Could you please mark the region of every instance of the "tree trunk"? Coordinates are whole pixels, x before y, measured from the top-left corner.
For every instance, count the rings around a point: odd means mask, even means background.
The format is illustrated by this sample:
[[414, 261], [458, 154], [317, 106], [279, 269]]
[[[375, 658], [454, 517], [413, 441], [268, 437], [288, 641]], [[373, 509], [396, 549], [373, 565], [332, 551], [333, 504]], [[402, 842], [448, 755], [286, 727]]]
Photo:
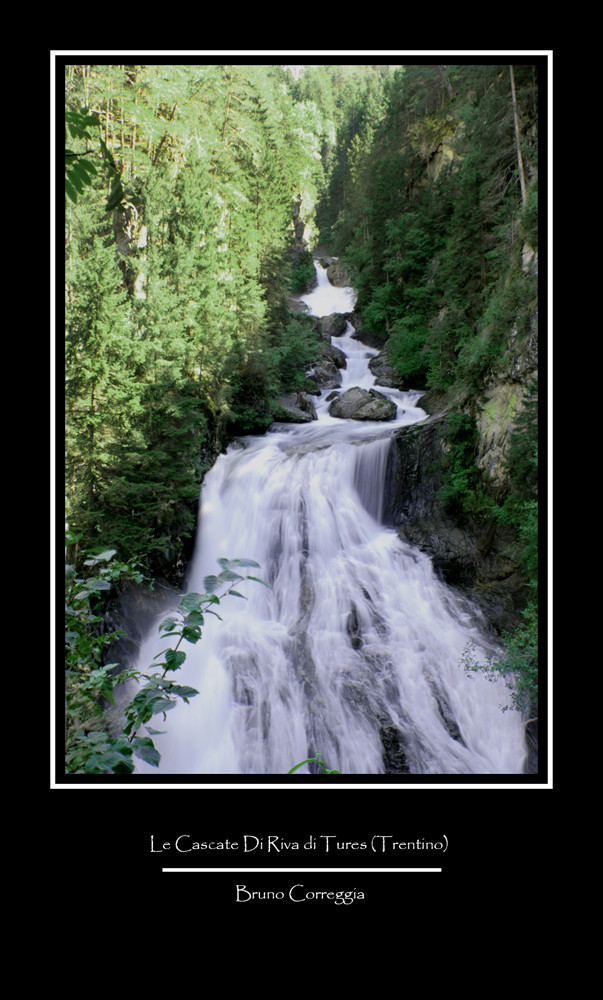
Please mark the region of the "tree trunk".
[[515, 132], [517, 157], [519, 170], [522, 199], [524, 205], [526, 201], [526, 189], [524, 169], [520, 143], [519, 121], [518, 117], [514, 76], [513, 67], [511, 64], [510, 69], [510, 73], [512, 97], [513, 112]]

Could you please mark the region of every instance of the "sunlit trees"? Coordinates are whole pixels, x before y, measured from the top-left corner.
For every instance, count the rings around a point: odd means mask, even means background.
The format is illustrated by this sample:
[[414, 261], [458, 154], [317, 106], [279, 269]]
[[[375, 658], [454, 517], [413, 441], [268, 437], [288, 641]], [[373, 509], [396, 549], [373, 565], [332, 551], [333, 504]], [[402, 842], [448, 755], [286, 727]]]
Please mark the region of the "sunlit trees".
[[123, 559], [146, 557], [164, 569], [192, 527], [201, 474], [230, 433], [264, 430], [271, 421], [271, 404], [286, 378], [282, 358], [297, 352], [291, 338], [304, 335], [292, 324], [285, 305], [291, 282], [290, 249], [293, 238], [293, 203], [302, 199], [310, 219], [324, 177], [320, 151], [329, 124], [313, 102], [294, 100], [281, 67], [233, 65], [118, 65], [66, 66], [65, 77], [66, 113], [74, 131], [67, 130], [77, 162], [81, 153], [94, 168], [68, 172], [74, 196], [66, 192], [66, 472], [67, 517], [86, 545], [98, 543], [117, 548]]

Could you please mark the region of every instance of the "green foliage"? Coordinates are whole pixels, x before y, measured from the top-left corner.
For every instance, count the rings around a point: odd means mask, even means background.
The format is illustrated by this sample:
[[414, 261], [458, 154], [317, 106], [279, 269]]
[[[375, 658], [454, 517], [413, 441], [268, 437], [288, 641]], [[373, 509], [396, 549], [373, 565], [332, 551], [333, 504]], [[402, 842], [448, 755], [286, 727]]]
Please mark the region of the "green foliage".
[[[90, 158], [94, 151], [77, 152], [66, 146], [65, 151], [65, 190], [67, 195], [73, 203], [77, 203], [78, 193], [82, 194], [85, 188], [89, 186], [97, 175], [97, 170]], [[91, 141], [90, 128], [98, 128], [99, 122], [97, 116], [88, 113], [87, 108], [77, 111], [66, 109], [65, 116], [65, 132], [66, 144], [69, 138], [87, 141]]]
[[[204, 579], [205, 594], [189, 593], [183, 596], [176, 611], [164, 619], [158, 628], [163, 639], [178, 638], [175, 646], [170, 645], [156, 655], [151, 673], [132, 668], [116, 674], [116, 664], [102, 664], [105, 647], [124, 633], [120, 631], [102, 634], [103, 618], [98, 600], [101, 594], [107, 595], [115, 583], [125, 574], [141, 582], [142, 574], [133, 567], [114, 561], [115, 551], [109, 550], [98, 553], [86, 553], [84, 574], [79, 576], [73, 564], [66, 564], [66, 608], [65, 763], [66, 773], [105, 774], [132, 774], [136, 757], [156, 767], [161, 758], [152, 737], [160, 732], [149, 724], [158, 714], [163, 717], [181, 701], [187, 703], [199, 693], [190, 686], [176, 683], [168, 674], [176, 673], [185, 661], [187, 653], [179, 648], [182, 642], [196, 644], [201, 638], [206, 615], [211, 614], [221, 619], [216, 609], [226, 596], [246, 597], [235, 588], [247, 579], [270, 586], [258, 577], [241, 571], [260, 566], [257, 562], [247, 559], [220, 559], [221, 572]], [[140, 689], [124, 709], [109, 717], [102, 700], [115, 706], [115, 687], [126, 683], [139, 685]], [[82, 539], [68, 531], [65, 544], [72, 547]]]
[[414, 316], [410, 315], [396, 321], [393, 327], [392, 333], [387, 343], [388, 356], [392, 364], [407, 383], [413, 386], [420, 386], [425, 384], [428, 370], [429, 359], [425, 351], [426, 330], [424, 325]]
[[[115, 706], [115, 689], [118, 684], [124, 684], [135, 675], [131, 670], [115, 676], [116, 663], [103, 664], [106, 647], [124, 633], [120, 631], [103, 632], [104, 620], [102, 609], [114, 586], [125, 576], [141, 582], [142, 574], [138, 568], [116, 561], [114, 549], [86, 553], [79, 571], [74, 562], [65, 564], [65, 773], [103, 773], [110, 770], [120, 773], [130, 773], [133, 769], [131, 758], [136, 748], [120, 736], [109, 731], [110, 724], [103, 706], [103, 700]], [[68, 551], [77, 551], [81, 537], [68, 530], [65, 540]]]
[[491, 656], [485, 664], [476, 661], [470, 648], [465, 651], [462, 662], [465, 670], [485, 673], [493, 677], [500, 675], [504, 677], [511, 694], [511, 707], [529, 717], [538, 717], [538, 614], [536, 604], [531, 601], [522, 612], [523, 624], [512, 632], [504, 632], [502, 638], [505, 647], [500, 657]]
[[309, 250], [304, 250], [298, 256], [292, 270], [291, 285], [292, 292], [304, 292], [311, 286], [316, 274], [313, 255]]
[[[79, 153], [66, 146], [65, 151], [65, 192], [69, 199], [75, 204], [80, 196], [84, 194], [86, 188], [93, 184], [99, 173], [92, 160], [96, 150], [87, 149]], [[100, 135], [98, 141], [102, 155], [103, 164], [102, 171], [105, 182], [109, 184], [110, 189], [105, 204], [105, 212], [111, 212], [116, 209], [123, 209], [126, 200], [133, 204], [137, 203], [137, 199], [132, 193], [124, 191], [120, 173], [113, 156]], [[65, 122], [66, 144], [69, 136], [73, 139], [83, 141], [87, 144], [95, 138], [89, 133], [93, 129], [97, 130], [101, 124], [97, 115], [91, 113], [85, 107], [78, 111], [65, 109]]]
[[320, 358], [320, 334], [314, 319], [301, 314], [288, 316], [278, 331], [278, 339], [272, 349], [271, 356], [278, 393], [295, 392], [302, 388], [306, 381], [305, 373], [310, 364]]
[[460, 411], [454, 411], [447, 416], [446, 429], [447, 452], [441, 466], [441, 474], [440, 497], [449, 511], [461, 520], [479, 504], [478, 490], [480, 479], [475, 463], [475, 452], [477, 441], [477, 429], [474, 419], [467, 414]]
[[515, 74], [522, 131], [522, 151], [529, 183], [527, 204], [523, 205], [517, 177], [516, 143], [508, 66], [401, 66], [383, 77], [369, 144], [360, 143], [362, 111], [356, 104], [345, 108], [337, 172], [334, 168], [330, 187], [342, 190], [340, 209], [331, 226], [338, 252], [350, 269], [358, 295], [357, 307], [365, 325], [380, 342], [388, 342], [388, 353], [402, 376], [414, 386], [438, 389], [467, 389], [477, 394], [487, 376], [503, 361], [510, 333], [525, 334], [536, 304], [532, 278], [521, 271], [522, 242], [537, 246], [537, 96], [533, 66], [515, 67]]
[[[306, 97], [295, 98], [280, 67], [236, 66], [66, 66], [66, 131], [68, 135], [66, 225], [66, 515], [88, 546], [104, 544], [164, 575], [182, 558], [191, 537], [202, 473], [234, 434], [264, 432], [271, 422], [274, 397], [298, 384], [317, 343], [310, 331], [288, 318], [286, 304], [290, 291], [293, 204], [301, 199], [308, 221], [324, 176], [319, 148], [333, 136], [327, 113]], [[302, 269], [312, 265], [310, 254], [302, 258]]]
[[529, 246], [537, 251], [538, 245], [538, 184], [537, 177], [528, 190], [526, 202], [521, 213], [521, 223], [522, 235]]
[[321, 768], [323, 773], [328, 774], [337, 774], [341, 773], [337, 770], [328, 769], [322, 760], [320, 752], [318, 750], [315, 756], [300, 762], [290, 769], [287, 773], [291, 774], [306, 764], [311, 763], [317, 763]]
[[513, 526], [517, 539], [517, 555], [527, 579], [533, 601], [537, 601], [538, 580], [539, 524], [538, 488], [539, 480], [538, 439], [538, 381], [534, 377], [527, 386], [527, 391], [510, 435], [505, 457], [505, 467], [510, 487], [495, 511], [495, 517], [500, 523]]
[[465, 666], [469, 669], [486, 671], [492, 675], [501, 674], [506, 678], [511, 691], [512, 706], [527, 716], [538, 717], [538, 655], [539, 651], [538, 628], [538, 567], [539, 545], [538, 488], [538, 382], [534, 379], [529, 383], [527, 393], [509, 438], [505, 461], [505, 466], [510, 485], [507, 493], [494, 502], [491, 498], [487, 505], [487, 514], [497, 522], [512, 528], [516, 541], [514, 546], [517, 558], [527, 581], [529, 599], [522, 613], [522, 622], [516, 629], [502, 633], [503, 651], [499, 658], [492, 657], [485, 666], [477, 663], [471, 656], [465, 656]]

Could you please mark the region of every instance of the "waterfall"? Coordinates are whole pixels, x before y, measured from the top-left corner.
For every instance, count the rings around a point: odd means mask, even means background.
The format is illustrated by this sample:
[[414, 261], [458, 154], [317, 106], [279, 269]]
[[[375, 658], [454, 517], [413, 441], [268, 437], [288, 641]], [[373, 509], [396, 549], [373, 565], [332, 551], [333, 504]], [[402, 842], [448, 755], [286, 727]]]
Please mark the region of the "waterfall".
[[[429, 557], [408, 545], [380, 522], [384, 472], [393, 431], [427, 416], [416, 404], [420, 392], [378, 388], [398, 406], [397, 417], [389, 422], [342, 420], [329, 415], [327, 399], [317, 399], [318, 420], [305, 424], [277, 424], [265, 436], [244, 438], [232, 444], [206, 477], [201, 494], [198, 534], [186, 589], [203, 593], [204, 576], [218, 572], [219, 557], [254, 559], [261, 568], [253, 571], [271, 586], [245, 581], [245, 601], [231, 595], [220, 604], [221, 621], [208, 615], [200, 643], [184, 647], [188, 657], [175, 679], [200, 691], [197, 697], [168, 713], [164, 734], [153, 738], [162, 756], [159, 774], [282, 774], [319, 750], [327, 766], [346, 774], [520, 774], [525, 753], [522, 721], [516, 711], [502, 712], [510, 697], [504, 682], [463, 670], [462, 657], [468, 643], [474, 643], [474, 657], [485, 658], [491, 648], [476, 624], [476, 615], [435, 575]], [[354, 339], [350, 323], [337, 343], [347, 356], [342, 388], [374, 385], [367, 361], [377, 352]], [[329, 286], [324, 269], [317, 264], [318, 287], [304, 299], [313, 315], [352, 311], [353, 293]], [[161, 646], [155, 629], [141, 649], [141, 668], [146, 669]], [[157, 773], [157, 769], [140, 763], [138, 773]], [[296, 774], [317, 769], [310, 763]]]

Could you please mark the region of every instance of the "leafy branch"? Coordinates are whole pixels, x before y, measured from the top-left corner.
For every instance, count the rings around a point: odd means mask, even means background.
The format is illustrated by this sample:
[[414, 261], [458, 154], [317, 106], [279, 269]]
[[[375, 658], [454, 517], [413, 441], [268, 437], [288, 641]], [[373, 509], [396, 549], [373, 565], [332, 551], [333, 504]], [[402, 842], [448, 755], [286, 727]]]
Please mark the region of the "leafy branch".
[[[133, 574], [140, 583], [142, 575], [126, 564], [112, 562], [116, 550], [87, 554], [84, 575], [78, 575], [73, 565], [66, 564], [66, 690], [66, 773], [122, 774], [134, 772], [135, 757], [157, 767], [161, 757], [152, 739], [162, 732], [148, 725], [155, 715], [164, 716], [181, 700], [188, 703], [199, 691], [187, 685], [178, 684], [168, 675], [180, 669], [187, 655], [179, 648], [183, 640], [194, 645], [201, 639], [206, 614], [212, 614], [222, 620], [215, 608], [228, 595], [246, 599], [235, 587], [242, 581], [251, 580], [270, 586], [258, 577], [240, 573], [240, 569], [260, 566], [254, 560], [220, 558], [221, 573], [204, 578], [205, 593], [189, 593], [182, 596], [178, 609], [160, 623], [159, 630], [163, 638], [178, 637], [177, 644], [161, 651], [154, 659], [160, 661], [157, 672], [144, 673], [134, 668], [115, 674], [117, 663], [102, 664], [103, 647], [125, 633], [118, 631], [101, 634], [103, 618], [94, 606], [123, 573]], [[143, 685], [126, 707], [116, 731], [112, 731], [102, 704], [103, 699], [115, 706], [114, 687], [127, 681], [134, 681]], [[78, 537], [68, 532], [67, 545], [77, 544]]]
[[[161, 672], [139, 675], [138, 680], [143, 678], [147, 681], [126, 709], [126, 724], [123, 730], [133, 745], [135, 754], [153, 765], [158, 766], [160, 755], [150, 738], [136, 736], [140, 727], [144, 726], [149, 736], [158, 735], [158, 731], [147, 725], [154, 715], [162, 714], [165, 721], [166, 712], [174, 708], [180, 698], [188, 704], [190, 698], [198, 694], [196, 689], [175, 683], [167, 675], [180, 669], [186, 659], [186, 653], [179, 648], [183, 640], [194, 645], [201, 639], [206, 614], [211, 614], [223, 620], [215, 609], [227, 595], [246, 599], [245, 595], [234, 589], [240, 581], [251, 580], [270, 586], [258, 577], [239, 573], [239, 568], [260, 567], [257, 562], [247, 559], [230, 560], [222, 557], [218, 561], [222, 568], [221, 574], [206, 576], [203, 582], [205, 590], [203, 594], [192, 592], [183, 596], [177, 610], [161, 622], [158, 629], [163, 638], [178, 637], [177, 645], [164, 649], [153, 658], [162, 660], [157, 664]], [[226, 584], [219, 597], [216, 592]]]
[[[67, 147], [67, 142], [71, 139], [93, 142], [90, 129], [100, 129], [100, 119], [83, 107], [80, 111], [65, 110], [65, 193], [73, 203], [77, 203], [78, 195], [82, 195], [98, 175], [96, 167], [89, 158], [99, 154], [92, 148], [78, 153]], [[120, 171], [111, 152], [99, 133], [98, 137], [103, 163], [104, 182], [111, 186], [104, 206], [107, 213], [116, 209], [124, 210], [126, 201], [133, 204], [137, 202], [131, 192], [125, 191], [122, 185]]]

